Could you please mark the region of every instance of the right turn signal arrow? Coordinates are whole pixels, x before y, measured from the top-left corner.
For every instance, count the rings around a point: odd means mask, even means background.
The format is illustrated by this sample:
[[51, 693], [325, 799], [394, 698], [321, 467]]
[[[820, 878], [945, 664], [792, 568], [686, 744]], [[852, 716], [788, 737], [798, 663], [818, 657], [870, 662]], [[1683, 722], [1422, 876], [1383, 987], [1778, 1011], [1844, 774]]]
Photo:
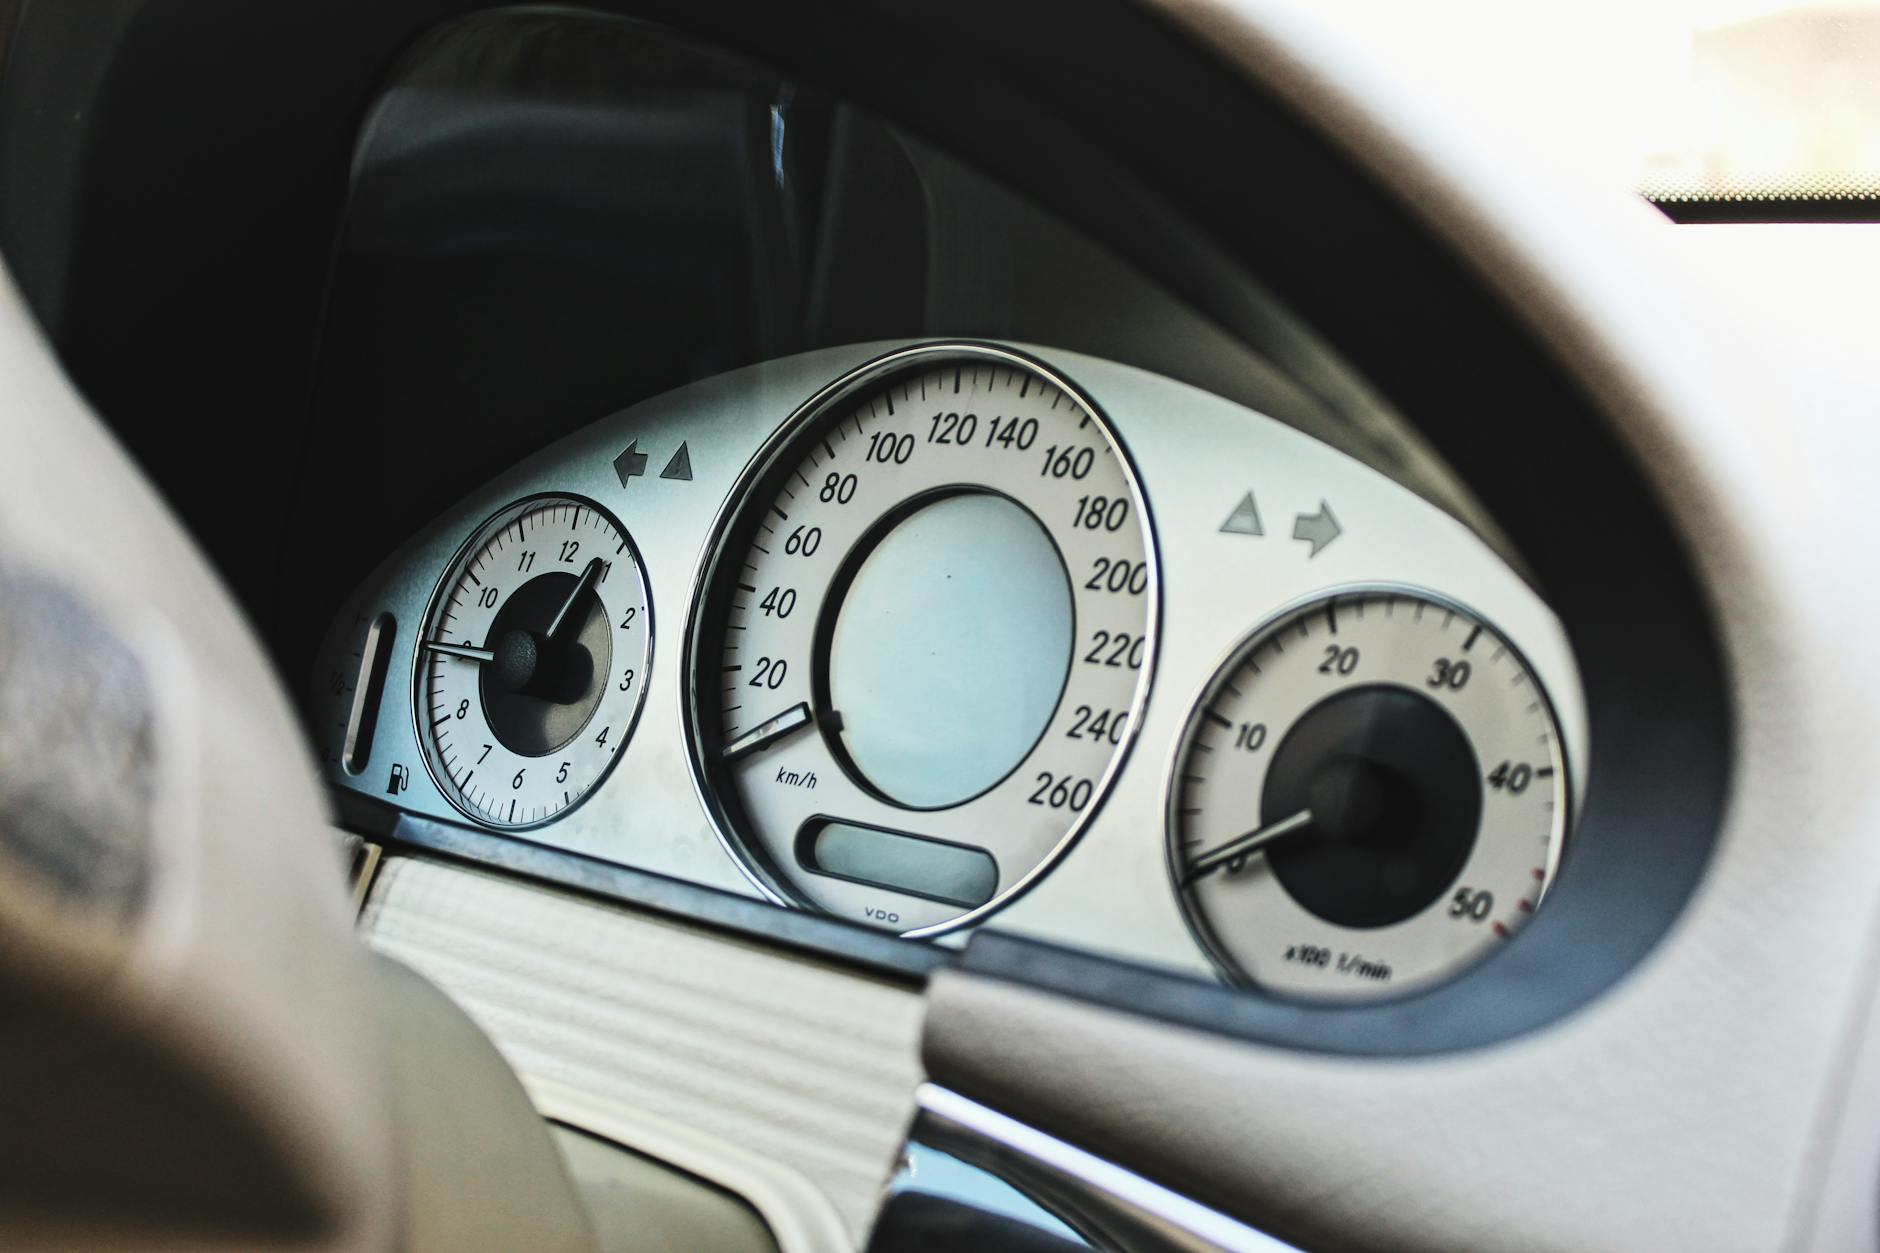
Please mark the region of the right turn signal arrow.
[[1302, 514], [1296, 518], [1293, 534], [1294, 539], [1311, 543], [1309, 559], [1315, 557], [1341, 534], [1342, 530], [1328, 504], [1322, 500], [1319, 511], [1315, 514]]

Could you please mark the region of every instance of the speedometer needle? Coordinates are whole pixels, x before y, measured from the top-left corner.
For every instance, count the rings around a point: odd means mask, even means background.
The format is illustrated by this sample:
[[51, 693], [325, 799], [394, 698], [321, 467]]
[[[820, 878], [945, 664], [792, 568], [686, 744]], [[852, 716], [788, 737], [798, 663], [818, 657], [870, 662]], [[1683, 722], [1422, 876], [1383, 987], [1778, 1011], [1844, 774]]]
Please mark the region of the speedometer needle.
[[807, 702], [800, 702], [782, 713], [767, 720], [725, 746], [722, 751], [723, 760], [730, 761], [770, 745], [794, 733], [812, 722], [813, 717]]
[[1311, 825], [1313, 821], [1313, 813], [1309, 808], [1233, 839], [1191, 860], [1183, 884], [1191, 883], [1229, 862], [1246, 856]]
[[576, 585], [553, 619], [545, 634], [545, 640], [550, 648], [557, 647], [574, 624], [576, 616], [573, 611], [577, 603], [591, 589], [601, 573], [603, 562], [599, 557], [591, 559], [584, 569]]

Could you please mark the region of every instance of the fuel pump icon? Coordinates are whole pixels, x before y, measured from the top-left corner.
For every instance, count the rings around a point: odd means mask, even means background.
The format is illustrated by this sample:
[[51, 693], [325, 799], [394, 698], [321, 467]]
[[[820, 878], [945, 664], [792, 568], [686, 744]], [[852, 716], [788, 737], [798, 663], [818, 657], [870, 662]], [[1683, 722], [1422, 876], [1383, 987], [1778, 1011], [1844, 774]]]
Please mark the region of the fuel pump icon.
[[402, 764], [395, 763], [391, 766], [388, 784], [386, 790], [387, 794], [396, 795], [403, 792], [409, 785], [409, 770]]

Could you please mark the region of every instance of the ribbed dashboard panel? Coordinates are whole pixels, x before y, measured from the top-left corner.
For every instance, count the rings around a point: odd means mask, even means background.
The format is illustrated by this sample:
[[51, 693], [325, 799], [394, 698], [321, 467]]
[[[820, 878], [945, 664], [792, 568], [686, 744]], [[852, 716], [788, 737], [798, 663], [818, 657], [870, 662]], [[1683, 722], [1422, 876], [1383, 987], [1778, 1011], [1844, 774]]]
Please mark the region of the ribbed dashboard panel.
[[435, 981], [473, 1016], [522, 1076], [568, 1084], [786, 1163], [826, 1192], [858, 1239], [867, 1230], [911, 1116], [917, 1082], [922, 999], [907, 990], [814, 961], [785, 955], [646, 914], [459, 867], [401, 856], [382, 867], [360, 922], [370, 944]]

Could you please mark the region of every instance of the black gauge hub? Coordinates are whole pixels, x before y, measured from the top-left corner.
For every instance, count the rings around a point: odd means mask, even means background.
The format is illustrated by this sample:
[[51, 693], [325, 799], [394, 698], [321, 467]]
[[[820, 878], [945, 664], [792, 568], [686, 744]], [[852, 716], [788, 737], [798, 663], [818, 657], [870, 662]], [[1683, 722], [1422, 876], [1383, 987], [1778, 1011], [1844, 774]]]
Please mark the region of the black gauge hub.
[[543, 756], [566, 745], [589, 720], [603, 696], [603, 679], [611, 667], [611, 640], [606, 613], [598, 597], [588, 591], [575, 606], [579, 627], [561, 646], [549, 645], [544, 631], [579, 582], [573, 573], [557, 571], [534, 578], [513, 592], [493, 619], [487, 645], [497, 656], [494, 664], [483, 667], [480, 686], [482, 702], [491, 730], [506, 747], [524, 756]]
[[1458, 877], [1472, 850], [1481, 819], [1481, 789], [1475, 755], [1457, 721], [1431, 699], [1401, 687], [1374, 685], [1345, 690], [1313, 706], [1289, 731], [1274, 756], [1261, 804], [1261, 822], [1270, 823], [1310, 808], [1317, 838], [1296, 838], [1275, 846], [1269, 856], [1276, 877], [1298, 903], [1329, 923], [1356, 928], [1382, 927], [1414, 916], [1436, 901]]

